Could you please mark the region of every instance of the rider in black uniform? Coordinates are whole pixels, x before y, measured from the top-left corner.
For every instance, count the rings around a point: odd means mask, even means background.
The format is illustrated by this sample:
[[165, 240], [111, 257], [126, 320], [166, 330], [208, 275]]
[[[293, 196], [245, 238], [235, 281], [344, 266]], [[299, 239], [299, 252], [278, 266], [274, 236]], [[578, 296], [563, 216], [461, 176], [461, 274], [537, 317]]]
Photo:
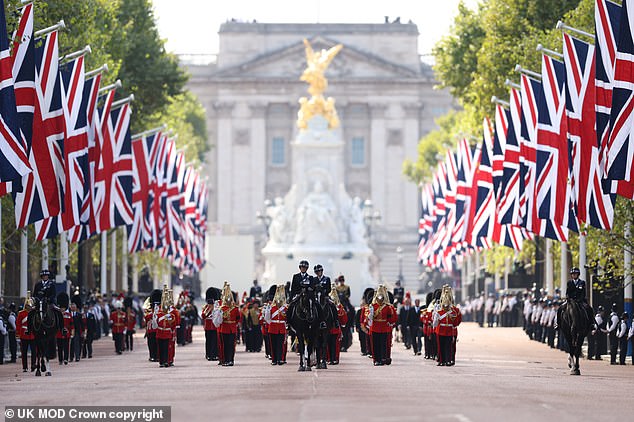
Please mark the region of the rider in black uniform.
[[33, 296], [41, 301], [41, 300], [46, 299], [47, 304], [56, 304], [56, 295], [55, 286], [53, 281], [49, 279], [50, 273], [49, 269], [43, 269], [40, 273], [41, 280], [36, 283], [33, 290]]
[[[594, 313], [592, 307], [588, 304], [586, 282], [579, 278], [580, 272], [579, 268], [573, 266], [570, 271], [571, 279], [567, 281], [566, 292], [566, 297], [567, 301], [573, 300], [580, 303], [588, 315], [588, 319], [591, 323], [591, 325], [595, 325]], [[557, 324], [558, 326], [561, 319], [562, 312], [564, 311], [566, 304], [564, 304], [558, 309], [557, 318]]]

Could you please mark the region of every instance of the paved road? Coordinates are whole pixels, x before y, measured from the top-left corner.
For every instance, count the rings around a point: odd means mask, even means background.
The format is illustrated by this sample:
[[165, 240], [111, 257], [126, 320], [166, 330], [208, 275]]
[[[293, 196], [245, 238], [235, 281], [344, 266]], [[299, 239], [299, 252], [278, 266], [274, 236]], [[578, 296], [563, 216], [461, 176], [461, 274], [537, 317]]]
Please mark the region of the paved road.
[[397, 343], [394, 348], [394, 363], [390, 366], [372, 367], [370, 359], [360, 356], [356, 343], [348, 353], [342, 354], [341, 364], [324, 370], [298, 374], [295, 356], [289, 356], [289, 364], [281, 367], [270, 366], [262, 354], [244, 353], [240, 345], [235, 367], [220, 367], [204, 360], [204, 336], [199, 326], [194, 333], [194, 343], [177, 349], [175, 368], [161, 368], [148, 362], [145, 345], [139, 344], [134, 352], [116, 356], [110, 338], [97, 341], [93, 359], [60, 367], [55, 363], [53, 376], [37, 378], [30, 373], [23, 375], [18, 365], [6, 364], [0, 367], [0, 405], [172, 405], [172, 420], [307, 421], [459, 421], [592, 421], [596, 420], [631, 421], [634, 416], [634, 366], [610, 366], [608, 361], [582, 361], [582, 376], [569, 376], [564, 354], [527, 339], [519, 328], [483, 329], [465, 322], [461, 327], [456, 367], [437, 367], [435, 363], [414, 356]]

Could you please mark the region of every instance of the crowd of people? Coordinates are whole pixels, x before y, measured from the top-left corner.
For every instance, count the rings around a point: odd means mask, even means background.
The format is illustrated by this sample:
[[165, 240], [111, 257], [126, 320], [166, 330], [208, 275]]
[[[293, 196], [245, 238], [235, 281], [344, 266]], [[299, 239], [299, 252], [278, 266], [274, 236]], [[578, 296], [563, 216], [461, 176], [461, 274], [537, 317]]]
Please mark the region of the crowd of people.
[[[585, 281], [579, 279], [580, 271], [574, 266], [570, 272], [571, 278], [567, 284], [565, 295], [558, 288], [551, 294], [543, 289], [528, 289], [518, 292], [502, 292], [498, 297], [493, 293], [489, 293], [487, 297], [482, 292], [477, 298], [467, 298], [461, 306], [465, 321], [475, 321], [482, 327], [507, 327], [522, 326], [529, 339], [546, 344], [551, 348], [568, 352], [568, 348], [564, 337], [558, 329], [558, 321], [561, 317], [562, 310], [568, 300], [576, 300], [582, 302], [589, 313], [591, 308], [587, 305]], [[602, 355], [609, 354], [611, 365], [625, 365], [629, 341], [634, 348], [634, 327], [627, 312], [619, 312], [618, 305], [613, 303], [609, 315], [603, 306], [599, 306], [587, 316], [592, 322], [592, 328], [587, 334], [587, 346], [586, 357], [590, 360], [603, 360]]]

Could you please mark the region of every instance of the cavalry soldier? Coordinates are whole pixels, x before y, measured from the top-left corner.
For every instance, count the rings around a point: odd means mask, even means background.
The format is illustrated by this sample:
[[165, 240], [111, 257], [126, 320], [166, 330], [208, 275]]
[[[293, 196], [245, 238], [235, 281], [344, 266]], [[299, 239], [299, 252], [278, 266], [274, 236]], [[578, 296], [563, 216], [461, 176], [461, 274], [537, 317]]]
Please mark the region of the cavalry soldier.
[[209, 361], [218, 361], [218, 335], [217, 330], [212, 321], [212, 314], [215, 307], [219, 307], [220, 293], [219, 289], [213, 287], [209, 287], [206, 292], [206, 303], [202, 310], [201, 317], [204, 322], [205, 338], [205, 347], [206, 359]]
[[136, 313], [132, 305], [132, 298], [128, 296], [124, 300], [124, 304], [126, 315], [126, 320], [125, 343], [125, 350], [133, 351], [133, 342], [136, 325]]
[[174, 316], [170, 311], [171, 305], [170, 307], [169, 293], [166, 285], [164, 286], [160, 307], [156, 314], [155, 320], [157, 325], [156, 337], [158, 348], [159, 367], [169, 367], [169, 345], [173, 338], [176, 325], [176, 321]]
[[219, 338], [220, 364], [223, 366], [233, 366], [234, 364], [237, 330], [237, 326], [240, 321], [240, 310], [235, 303], [233, 294], [229, 283], [225, 281], [222, 294], [222, 302], [220, 308], [214, 310], [214, 323], [218, 328]]
[[127, 323], [126, 319], [126, 315], [123, 309], [123, 302], [117, 299], [114, 303], [115, 309], [110, 315], [110, 322], [113, 339], [115, 346], [115, 350], [117, 354], [121, 355], [123, 350], [123, 338]]
[[286, 312], [287, 308], [284, 285], [277, 285], [274, 297], [271, 304], [264, 309], [264, 319], [268, 326], [268, 334], [271, 345], [271, 365], [281, 365], [286, 363], [284, 351], [284, 345], [287, 332], [286, 325]]
[[33, 333], [29, 332], [28, 325], [28, 314], [32, 308], [33, 305], [30, 291], [27, 291], [27, 295], [25, 300], [23, 309], [18, 312], [16, 330], [17, 335], [20, 340], [21, 357], [22, 361], [23, 372], [28, 372], [28, 364], [27, 360], [28, 356], [28, 351], [30, 348], [31, 356], [31, 371], [35, 370], [36, 357], [35, 346], [35, 338]]
[[369, 327], [374, 365], [377, 366], [388, 365], [391, 363], [390, 350], [390, 335], [393, 327], [397, 320], [397, 315], [395, 309], [389, 302], [390, 298], [384, 285], [379, 285], [372, 303], [368, 308], [368, 313], [366, 320]]
[[68, 364], [70, 347], [70, 343], [73, 321], [71, 313], [68, 309], [69, 305], [69, 295], [65, 292], [61, 292], [57, 298], [57, 302], [62, 311], [63, 325], [62, 331], [58, 330], [56, 334], [56, 339], [59, 364]]
[[339, 364], [340, 354], [341, 350], [342, 328], [346, 326], [348, 319], [346, 310], [340, 302], [338, 293], [337, 293], [336, 289], [331, 289], [330, 298], [337, 310], [337, 320], [334, 325], [330, 330], [328, 336], [328, 340], [327, 357], [330, 365], [335, 365]]
[[158, 330], [157, 318], [160, 307], [162, 295], [161, 290], [155, 288], [146, 299], [143, 306], [144, 315], [144, 319], [146, 330], [145, 337], [146, 337], [149, 355], [149, 362], [158, 362], [158, 357], [157, 328]]
[[453, 293], [451, 287], [444, 285], [442, 290], [439, 309], [433, 310], [433, 321], [432, 325], [437, 336], [438, 352], [438, 366], [451, 366], [455, 364], [455, 342], [457, 335], [457, 327], [461, 321], [461, 312], [453, 305]]

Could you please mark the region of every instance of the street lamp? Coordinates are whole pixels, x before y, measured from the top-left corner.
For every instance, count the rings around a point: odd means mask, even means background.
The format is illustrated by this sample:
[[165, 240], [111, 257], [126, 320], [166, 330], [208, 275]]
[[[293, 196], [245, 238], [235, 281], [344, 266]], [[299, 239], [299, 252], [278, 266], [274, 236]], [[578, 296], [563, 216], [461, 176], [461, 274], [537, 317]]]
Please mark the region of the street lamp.
[[363, 219], [364, 223], [367, 228], [368, 235], [368, 239], [371, 240], [372, 234], [372, 226], [380, 221], [382, 217], [380, 211], [373, 209], [374, 205], [370, 199], [366, 199], [363, 204]]
[[402, 247], [398, 246], [396, 249], [396, 252], [398, 261], [399, 269], [398, 280], [402, 282], [403, 282], [402, 265], [403, 255], [403, 251]]

